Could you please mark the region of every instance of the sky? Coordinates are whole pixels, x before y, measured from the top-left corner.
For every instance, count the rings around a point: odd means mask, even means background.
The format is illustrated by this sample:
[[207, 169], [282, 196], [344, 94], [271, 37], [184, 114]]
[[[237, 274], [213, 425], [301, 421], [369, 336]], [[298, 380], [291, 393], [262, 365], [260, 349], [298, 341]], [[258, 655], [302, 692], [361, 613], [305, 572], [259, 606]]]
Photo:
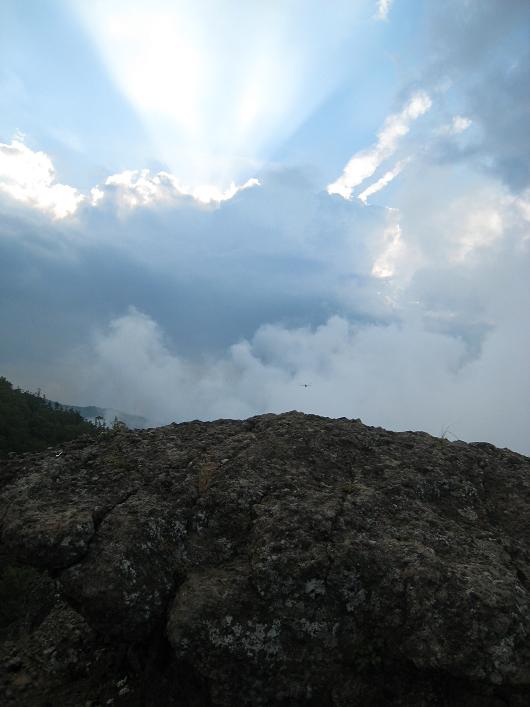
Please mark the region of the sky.
[[530, 286], [530, 4], [525, 0], [283, 0], [237, 2], [233, 0], [2, 0], [0, 14], [0, 373], [16, 384], [69, 404], [107, 406], [146, 417], [151, 424], [298, 410], [400, 430], [413, 429], [452, 439], [484, 441], [530, 454]]

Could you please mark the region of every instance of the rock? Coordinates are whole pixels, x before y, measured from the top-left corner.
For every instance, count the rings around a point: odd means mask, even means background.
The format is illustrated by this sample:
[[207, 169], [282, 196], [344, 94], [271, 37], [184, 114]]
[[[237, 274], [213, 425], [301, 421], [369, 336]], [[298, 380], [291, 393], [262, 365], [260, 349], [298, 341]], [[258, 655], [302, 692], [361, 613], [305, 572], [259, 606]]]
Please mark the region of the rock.
[[240, 421], [196, 422], [104, 436], [82, 448], [66, 445], [59, 459], [51, 452], [24, 458], [24, 472], [18, 459], [8, 460], [1, 502], [3, 552], [17, 560], [57, 573], [63, 594], [97, 632], [125, 647], [124, 654], [133, 656], [139, 673], [158, 673], [159, 693], [144, 692], [143, 704], [220, 705], [406, 705], [413, 707], [468, 705], [521, 707], [530, 703], [530, 459], [489, 445], [450, 442], [419, 432], [394, 433], [350, 421], [287, 413]]
[[17, 689], [21, 691], [25, 691], [27, 687], [31, 684], [32, 680], [30, 675], [26, 673], [18, 673], [14, 679], [13, 684]]
[[5, 666], [7, 671], [10, 672], [15, 672], [19, 671], [22, 665], [22, 660], [17, 656], [16, 656], [7, 661], [6, 666]]

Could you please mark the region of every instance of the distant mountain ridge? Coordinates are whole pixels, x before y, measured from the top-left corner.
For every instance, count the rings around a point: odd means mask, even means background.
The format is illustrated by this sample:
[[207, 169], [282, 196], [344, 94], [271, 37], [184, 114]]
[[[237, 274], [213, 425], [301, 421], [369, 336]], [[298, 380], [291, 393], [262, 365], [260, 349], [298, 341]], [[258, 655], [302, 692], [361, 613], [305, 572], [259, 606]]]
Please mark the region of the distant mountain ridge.
[[59, 402], [58, 404], [65, 409], [70, 409], [80, 414], [85, 419], [91, 422], [95, 422], [96, 418], [103, 418], [108, 426], [112, 425], [116, 418], [120, 421], [125, 423], [130, 429], [143, 429], [149, 426], [147, 419], [141, 416], [131, 414], [111, 408], [104, 408], [92, 405], [86, 406], [66, 405]]

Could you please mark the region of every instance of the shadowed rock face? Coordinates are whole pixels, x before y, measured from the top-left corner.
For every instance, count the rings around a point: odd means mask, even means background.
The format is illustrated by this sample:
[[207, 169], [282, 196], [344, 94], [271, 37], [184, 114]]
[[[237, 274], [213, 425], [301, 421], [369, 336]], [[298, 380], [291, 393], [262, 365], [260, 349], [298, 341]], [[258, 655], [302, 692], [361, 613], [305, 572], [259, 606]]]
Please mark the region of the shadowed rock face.
[[[123, 432], [92, 442], [71, 443], [58, 458], [55, 452], [10, 460], [5, 467], [0, 512], [3, 552], [25, 563], [54, 571], [66, 598], [96, 631], [133, 646], [168, 643], [163, 669], [168, 703], [177, 695], [180, 704], [249, 705], [459, 705], [530, 705], [530, 459], [489, 445], [449, 442], [421, 433], [394, 433], [345, 419], [333, 420], [293, 412], [241, 421], [195, 422], [150, 430]], [[192, 686], [203, 685], [200, 699]]]

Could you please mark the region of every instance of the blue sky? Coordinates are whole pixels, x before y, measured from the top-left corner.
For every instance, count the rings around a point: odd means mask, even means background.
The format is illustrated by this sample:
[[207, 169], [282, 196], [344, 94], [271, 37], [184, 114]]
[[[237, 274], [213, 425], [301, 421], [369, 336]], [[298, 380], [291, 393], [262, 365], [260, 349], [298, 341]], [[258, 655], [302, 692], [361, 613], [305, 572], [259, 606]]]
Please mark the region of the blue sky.
[[530, 6], [524, 0], [358, 0], [257, 2], [77, 0], [4, 1], [0, 9], [0, 323], [5, 334], [0, 344], [0, 372], [22, 386], [45, 389], [50, 397], [77, 404], [98, 404], [142, 414], [155, 423], [196, 418], [235, 417], [294, 408], [327, 415], [355, 417], [393, 429], [422, 429], [529, 451], [528, 258], [530, 224], [530, 70], [529, 54]]

